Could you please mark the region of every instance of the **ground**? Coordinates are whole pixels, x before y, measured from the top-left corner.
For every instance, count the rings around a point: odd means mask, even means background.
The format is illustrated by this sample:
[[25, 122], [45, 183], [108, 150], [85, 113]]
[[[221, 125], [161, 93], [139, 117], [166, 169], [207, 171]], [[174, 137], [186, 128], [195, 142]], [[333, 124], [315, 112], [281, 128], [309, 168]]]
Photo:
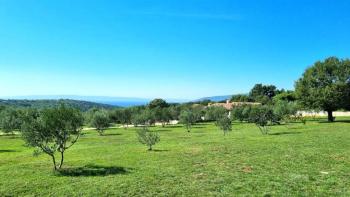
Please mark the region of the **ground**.
[[197, 124], [189, 134], [181, 125], [151, 128], [158, 131], [161, 137], [160, 143], [155, 146], [153, 151], [147, 151], [147, 147], [138, 143], [135, 128], [123, 129], [119, 128], [107, 130], [105, 136], [99, 136], [97, 132], [92, 130], [86, 131], [77, 144], [67, 151], [62, 173], [53, 173], [51, 159], [46, 154], [36, 157], [32, 156], [33, 149], [26, 147], [19, 136], [0, 136], [0, 196], [135, 196], [350, 196], [350, 123], [349, 118], [339, 119], [338, 123], [327, 123], [322, 120], [308, 121], [306, 125], [299, 123], [271, 127], [270, 135], [263, 136], [254, 124], [234, 122], [232, 132], [225, 136], [213, 123]]

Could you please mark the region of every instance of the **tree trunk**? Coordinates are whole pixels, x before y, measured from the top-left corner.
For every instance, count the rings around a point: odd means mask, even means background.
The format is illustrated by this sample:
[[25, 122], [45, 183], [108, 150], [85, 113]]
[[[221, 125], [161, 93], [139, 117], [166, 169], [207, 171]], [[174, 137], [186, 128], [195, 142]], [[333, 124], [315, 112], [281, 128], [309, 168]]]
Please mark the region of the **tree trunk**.
[[334, 121], [333, 112], [334, 111], [329, 110], [327, 111], [328, 117], [328, 122], [333, 122]]
[[62, 165], [63, 165], [64, 157], [64, 152], [61, 152], [61, 159], [60, 164], [58, 168], [61, 169]]
[[148, 150], [151, 151], [152, 150], [152, 146], [150, 145]]
[[54, 170], [56, 171], [57, 169], [56, 165], [55, 156], [53, 155], [51, 155], [54, 166]]

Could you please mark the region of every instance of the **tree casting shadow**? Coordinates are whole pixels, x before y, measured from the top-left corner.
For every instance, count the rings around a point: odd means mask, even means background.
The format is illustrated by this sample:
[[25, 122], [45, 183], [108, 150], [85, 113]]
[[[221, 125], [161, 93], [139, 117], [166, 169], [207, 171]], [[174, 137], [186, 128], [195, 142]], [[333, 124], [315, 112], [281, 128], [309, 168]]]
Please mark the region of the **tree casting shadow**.
[[74, 177], [83, 176], [103, 176], [119, 174], [125, 174], [129, 173], [130, 168], [127, 168], [115, 166], [104, 166], [89, 164], [91, 165], [85, 165], [84, 167], [72, 168], [65, 168], [58, 171], [58, 174], [62, 176], [70, 176]]

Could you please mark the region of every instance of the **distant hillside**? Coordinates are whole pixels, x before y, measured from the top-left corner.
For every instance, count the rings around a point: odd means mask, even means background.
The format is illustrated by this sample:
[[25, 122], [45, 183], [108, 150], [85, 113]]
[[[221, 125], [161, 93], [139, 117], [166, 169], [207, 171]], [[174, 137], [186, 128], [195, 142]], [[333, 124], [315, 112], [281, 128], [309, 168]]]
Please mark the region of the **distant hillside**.
[[51, 100], [47, 99], [43, 100], [20, 100], [16, 99], [16, 100], [12, 99], [8, 100], [4, 100], [0, 99], [0, 105], [7, 106], [18, 107], [22, 107], [26, 108], [27, 107], [31, 107], [40, 109], [49, 107], [53, 107], [58, 106], [60, 102], [64, 102], [66, 105], [77, 108], [83, 111], [86, 111], [90, 109], [95, 107], [98, 108], [102, 108], [109, 109], [116, 108], [116, 106], [109, 105], [107, 104], [103, 104], [86, 101], [81, 101], [68, 99], [56, 100]]
[[[66, 99], [80, 101], [86, 101], [96, 103], [100, 103], [108, 105], [125, 107], [134, 106], [145, 105], [151, 101], [153, 99], [146, 98], [124, 97], [120, 97], [98, 96], [89, 96], [69, 95], [30, 95], [26, 96], [20, 96], [6, 97], [1, 99], [22, 100], [51, 100]], [[188, 100], [170, 99], [166, 99], [166, 101], [171, 103], [175, 103], [179, 102], [179, 103], [187, 101]]]

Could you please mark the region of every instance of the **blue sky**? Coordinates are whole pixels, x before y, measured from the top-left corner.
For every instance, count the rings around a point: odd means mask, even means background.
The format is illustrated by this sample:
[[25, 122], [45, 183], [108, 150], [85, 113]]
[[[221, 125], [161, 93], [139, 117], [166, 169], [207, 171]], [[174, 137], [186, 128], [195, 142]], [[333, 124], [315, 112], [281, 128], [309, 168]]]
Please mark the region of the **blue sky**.
[[62, 0], [58, 1], [46, 0], [0, 0], [0, 96], [41, 95], [65, 94], [73, 95], [143, 97], [150, 98], [157, 97], [191, 99], [206, 96], [246, 93], [256, 83], [275, 84], [278, 88], [293, 89], [294, 81], [298, 79], [306, 67], [317, 61], [329, 56], [350, 57], [350, 0], [250, 0], [246, 1], [224, 0], [146, 0], [114, 1]]

